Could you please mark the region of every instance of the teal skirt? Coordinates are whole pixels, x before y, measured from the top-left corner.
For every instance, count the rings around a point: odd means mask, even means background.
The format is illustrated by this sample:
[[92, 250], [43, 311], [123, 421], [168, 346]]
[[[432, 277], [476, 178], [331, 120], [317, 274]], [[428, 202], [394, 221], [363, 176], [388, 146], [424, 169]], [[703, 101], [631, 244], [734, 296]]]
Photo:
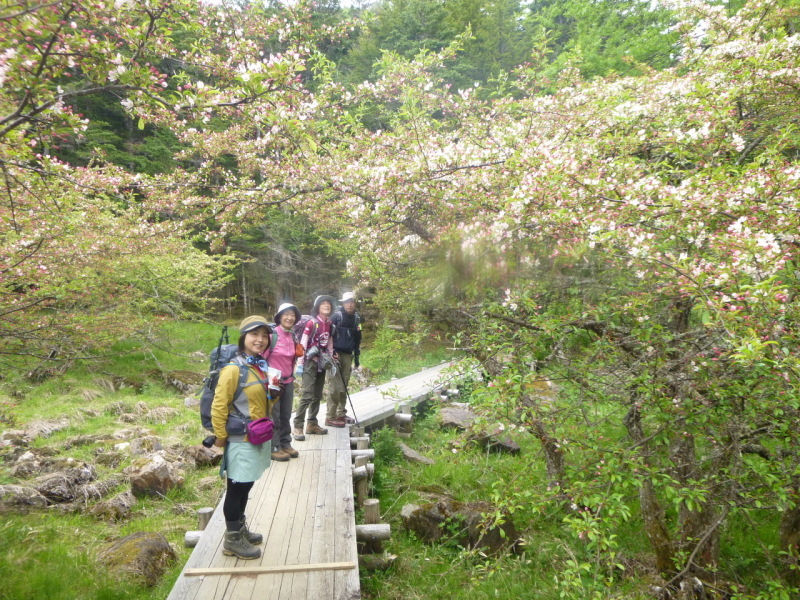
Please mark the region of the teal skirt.
[[220, 469], [220, 476], [240, 483], [253, 482], [257, 481], [271, 463], [271, 444], [267, 443], [259, 445], [255, 445], [248, 442], [230, 442], [226, 445]]

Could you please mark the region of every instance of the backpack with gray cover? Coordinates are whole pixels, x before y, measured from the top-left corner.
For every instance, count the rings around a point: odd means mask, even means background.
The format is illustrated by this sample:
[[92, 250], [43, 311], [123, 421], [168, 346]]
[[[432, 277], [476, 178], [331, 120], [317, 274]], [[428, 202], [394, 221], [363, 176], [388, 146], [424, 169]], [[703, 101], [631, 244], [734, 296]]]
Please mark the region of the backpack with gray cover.
[[240, 370], [240, 376], [234, 396], [234, 400], [238, 397], [248, 377], [249, 370], [246, 364], [241, 363], [238, 359], [238, 344], [228, 344], [227, 326], [224, 326], [218, 346], [210, 354], [210, 370], [204, 381], [204, 385], [200, 395], [200, 413], [202, 426], [209, 431], [213, 431], [211, 419], [211, 409], [221, 370], [230, 364], [236, 364]]

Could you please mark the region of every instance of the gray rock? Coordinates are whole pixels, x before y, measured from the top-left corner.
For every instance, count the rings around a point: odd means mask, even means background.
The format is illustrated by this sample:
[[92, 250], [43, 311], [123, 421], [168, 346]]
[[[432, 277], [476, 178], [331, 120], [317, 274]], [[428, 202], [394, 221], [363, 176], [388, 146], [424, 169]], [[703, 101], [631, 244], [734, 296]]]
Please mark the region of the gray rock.
[[487, 433], [474, 433], [470, 435], [470, 439], [477, 442], [483, 448], [490, 451], [495, 451], [515, 455], [520, 453], [521, 449], [519, 444], [503, 433], [503, 429], [498, 427]]
[[147, 428], [141, 427], [136, 427], [132, 428], [128, 428], [119, 430], [113, 433], [113, 438], [121, 440], [129, 440], [151, 435], [153, 434], [153, 431]]
[[203, 384], [204, 376], [194, 371], [182, 370], [176, 370], [161, 373], [166, 384], [173, 387], [181, 393], [194, 393], [198, 391]]
[[67, 428], [70, 425], [68, 417], [62, 417], [57, 420], [46, 420], [34, 421], [28, 424], [26, 428], [27, 437], [31, 440], [35, 439], [39, 437], [46, 438], [57, 432]]
[[195, 467], [201, 467], [218, 465], [222, 459], [223, 453], [222, 449], [217, 447], [207, 448], [200, 444], [183, 448], [182, 453], [189, 463], [193, 463]]
[[434, 464], [433, 460], [417, 452], [409, 447], [405, 444], [399, 441], [399, 447], [401, 448], [404, 458], [410, 462], [420, 463], [425, 464]]
[[143, 437], [135, 438], [131, 440], [129, 449], [132, 455], [145, 456], [163, 449], [160, 439], [154, 436], [145, 436]]
[[444, 406], [440, 412], [440, 423], [443, 428], [453, 428], [464, 431], [470, 428], [477, 419], [477, 415], [467, 410], [450, 406]]
[[123, 492], [109, 499], [97, 503], [89, 510], [89, 514], [93, 515], [99, 519], [110, 521], [120, 521], [130, 516], [132, 509], [136, 502], [135, 496], [130, 492]]
[[47, 498], [39, 493], [34, 487], [10, 484], [5, 485], [0, 485], [0, 512], [9, 512], [16, 511], [25, 512], [32, 509], [37, 509], [46, 508], [48, 503]]
[[12, 472], [15, 477], [23, 478], [77, 468], [81, 468], [86, 464], [71, 457], [58, 456], [58, 451], [52, 448], [46, 447], [40, 448], [31, 448], [16, 458]]
[[33, 480], [32, 484], [34, 488], [51, 502], [56, 503], [69, 502], [80, 497], [79, 490], [83, 485], [95, 480], [97, 476], [94, 467], [86, 463], [82, 463], [75, 467], [56, 472], [43, 475]]
[[148, 462], [131, 470], [130, 474], [131, 490], [136, 497], [149, 496], [165, 496], [169, 490], [183, 485], [184, 479], [182, 472], [177, 466], [169, 462], [162, 456], [156, 454], [149, 458]]

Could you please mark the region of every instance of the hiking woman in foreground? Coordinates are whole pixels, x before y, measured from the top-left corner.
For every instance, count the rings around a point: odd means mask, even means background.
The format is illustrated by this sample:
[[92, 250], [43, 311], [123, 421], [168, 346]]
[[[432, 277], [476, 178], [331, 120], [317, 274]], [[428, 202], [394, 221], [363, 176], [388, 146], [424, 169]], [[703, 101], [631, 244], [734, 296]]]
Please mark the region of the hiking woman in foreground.
[[[270, 465], [271, 442], [255, 445], [249, 441], [244, 423], [266, 417], [270, 414], [273, 402], [269, 397], [267, 386], [267, 364], [259, 355], [269, 349], [272, 332], [265, 318], [258, 316], [249, 316], [240, 323], [239, 351], [234, 362], [221, 370], [211, 409], [211, 418], [217, 446], [225, 448], [220, 474], [226, 477], [226, 495], [222, 510], [226, 521], [226, 531], [223, 546], [223, 554], [246, 559], [255, 559], [261, 557], [261, 550], [253, 546], [263, 542], [263, 536], [248, 530], [245, 520], [245, 511], [249, 493], [254, 483]], [[243, 385], [239, 386], [243, 366], [247, 366], [247, 377]]]

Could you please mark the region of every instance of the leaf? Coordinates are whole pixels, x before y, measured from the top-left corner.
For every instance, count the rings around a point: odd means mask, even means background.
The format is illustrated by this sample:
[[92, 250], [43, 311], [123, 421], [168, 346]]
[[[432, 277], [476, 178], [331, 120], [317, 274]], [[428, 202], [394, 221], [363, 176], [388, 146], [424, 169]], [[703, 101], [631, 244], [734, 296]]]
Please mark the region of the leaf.
[[137, 125], [139, 130], [144, 130], [145, 126], [145, 124], [144, 119], [140, 117], [138, 120], [138, 124]]

